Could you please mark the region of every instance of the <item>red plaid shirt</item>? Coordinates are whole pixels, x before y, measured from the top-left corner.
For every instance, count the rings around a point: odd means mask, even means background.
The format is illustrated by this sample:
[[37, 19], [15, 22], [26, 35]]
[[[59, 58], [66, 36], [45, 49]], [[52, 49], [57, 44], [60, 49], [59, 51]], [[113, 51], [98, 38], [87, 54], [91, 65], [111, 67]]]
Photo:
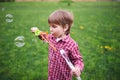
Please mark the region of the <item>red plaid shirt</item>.
[[54, 47], [56, 47], [57, 51], [54, 51], [52, 47], [50, 45], [49, 48], [49, 62], [48, 66], [49, 64], [48, 68], [49, 72], [48, 70], [48, 80], [71, 80], [72, 78], [72, 76], [70, 72], [71, 71], [69, 67], [63, 57], [61, 56], [60, 51], [62, 49], [64, 49], [68, 57], [75, 66], [79, 66], [80, 70], [81, 71], [82, 71], [84, 66], [81, 54], [79, 52], [78, 46], [77, 44], [69, 35], [65, 37], [65, 38], [58, 41], [56, 41], [56, 38], [51, 35], [49, 35], [50, 42], [54, 44]]

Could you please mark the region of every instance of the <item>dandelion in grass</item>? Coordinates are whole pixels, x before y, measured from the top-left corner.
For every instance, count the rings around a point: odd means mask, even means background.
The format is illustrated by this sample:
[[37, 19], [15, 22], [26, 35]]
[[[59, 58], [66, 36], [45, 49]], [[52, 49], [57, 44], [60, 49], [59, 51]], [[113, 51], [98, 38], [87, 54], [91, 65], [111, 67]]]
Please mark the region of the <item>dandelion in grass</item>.
[[112, 47], [111, 47], [107, 45], [103, 46], [100, 46], [101, 49], [105, 49], [110, 51], [111, 49], [112, 51]]
[[6, 22], [10, 23], [13, 22], [13, 15], [11, 14], [6, 14], [5, 18], [6, 16]]
[[84, 29], [84, 26], [82, 26], [78, 27], [82, 30]]
[[23, 47], [25, 44], [25, 40], [24, 36], [19, 36], [15, 38], [14, 41], [15, 45], [18, 47]]
[[76, 34], [73, 32], [71, 32], [71, 34]]
[[108, 50], [112, 50], [112, 47], [111, 47], [107, 45], [103, 47]]

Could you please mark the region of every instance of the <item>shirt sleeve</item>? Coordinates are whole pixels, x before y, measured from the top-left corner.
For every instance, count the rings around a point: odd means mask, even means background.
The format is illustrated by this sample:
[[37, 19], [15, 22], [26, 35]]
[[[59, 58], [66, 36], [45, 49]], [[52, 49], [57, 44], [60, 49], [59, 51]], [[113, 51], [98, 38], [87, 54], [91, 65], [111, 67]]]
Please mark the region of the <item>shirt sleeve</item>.
[[79, 67], [80, 71], [82, 71], [84, 67], [83, 59], [82, 56], [79, 51], [78, 45], [74, 45], [76, 46], [73, 46], [70, 53], [71, 53], [70, 56], [70, 58], [72, 62], [74, 65], [75, 66]]

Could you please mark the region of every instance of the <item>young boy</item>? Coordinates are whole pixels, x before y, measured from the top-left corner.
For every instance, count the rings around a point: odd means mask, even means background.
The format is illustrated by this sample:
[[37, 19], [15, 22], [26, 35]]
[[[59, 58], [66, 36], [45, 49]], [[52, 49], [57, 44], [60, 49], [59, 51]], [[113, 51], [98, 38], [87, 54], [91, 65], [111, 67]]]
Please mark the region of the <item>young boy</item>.
[[[55, 11], [51, 14], [50, 15], [48, 19], [49, 27], [50, 25], [50, 30], [51, 34], [49, 34], [48, 38], [51, 44], [52, 43], [56, 49], [55, 51], [53, 48], [54, 47], [49, 46], [49, 55], [48, 72], [48, 80], [72, 80], [72, 75], [79, 76], [80, 76], [81, 72], [83, 69], [84, 65], [82, 57], [79, 51], [77, 43], [70, 37], [70, 29], [73, 23], [73, 14], [71, 12], [64, 10], [57, 10]], [[67, 56], [73, 64], [75, 67], [75, 69], [73, 70], [71, 70], [62, 56], [61, 57], [60, 51], [61, 49], [65, 49], [64, 50], [67, 55]], [[31, 28], [32, 32], [34, 32], [38, 29], [36, 28]]]

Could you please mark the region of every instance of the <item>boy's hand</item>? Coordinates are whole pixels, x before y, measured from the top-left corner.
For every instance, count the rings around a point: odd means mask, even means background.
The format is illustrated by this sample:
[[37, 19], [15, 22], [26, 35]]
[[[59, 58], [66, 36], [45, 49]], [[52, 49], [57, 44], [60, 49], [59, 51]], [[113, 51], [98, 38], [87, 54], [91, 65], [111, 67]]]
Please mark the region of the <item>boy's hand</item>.
[[32, 27], [31, 30], [31, 32], [35, 33], [36, 29], [37, 30], [39, 29], [36, 27]]
[[76, 76], [76, 77], [80, 76], [81, 72], [80, 73], [80, 68], [76, 66], [75, 69], [72, 70], [72, 75]]
[[[38, 36], [39, 37], [39, 39], [44, 40], [44, 38], [43, 37], [45, 37], [46, 38], [46, 33], [45, 32], [40, 33], [41, 32], [37, 27], [33, 27], [31, 28], [31, 32], [35, 34], [35, 36]], [[42, 36], [44, 36], [42, 37]], [[42, 36], [41, 35], [42, 35]]]

